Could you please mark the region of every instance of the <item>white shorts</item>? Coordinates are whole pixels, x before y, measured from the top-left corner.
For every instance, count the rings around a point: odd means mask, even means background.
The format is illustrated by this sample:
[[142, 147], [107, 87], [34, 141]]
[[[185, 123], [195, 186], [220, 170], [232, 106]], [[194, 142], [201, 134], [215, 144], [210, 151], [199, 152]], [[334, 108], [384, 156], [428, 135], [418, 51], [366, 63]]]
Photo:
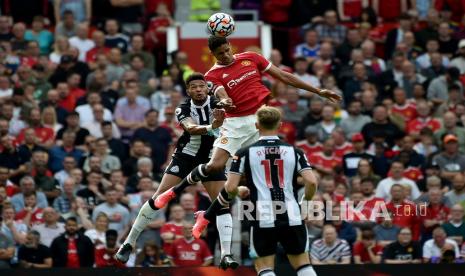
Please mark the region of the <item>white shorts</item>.
[[220, 128], [220, 136], [216, 139], [213, 146], [226, 150], [231, 156], [235, 154], [238, 150], [255, 142], [258, 141], [259, 135], [258, 131], [255, 126], [256, 120], [256, 115], [249, 115], [247, 116], [226, 118]]

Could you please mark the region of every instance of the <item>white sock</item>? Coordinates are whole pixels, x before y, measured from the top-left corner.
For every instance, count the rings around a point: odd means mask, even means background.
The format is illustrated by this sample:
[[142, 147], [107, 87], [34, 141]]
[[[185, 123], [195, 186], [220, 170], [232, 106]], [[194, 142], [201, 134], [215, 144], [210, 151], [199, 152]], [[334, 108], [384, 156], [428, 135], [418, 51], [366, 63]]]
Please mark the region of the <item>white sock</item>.
[[257, 275], [260, 276], [276, 276], [276, 275], [272, 269], [271, 268], [268, 268], [264, 269], [260, 271], [259, 271]]
[[140, 234], [146, 227], [155, 217], [157, 211], [160, 211], [158, 210], [154, 210], [152, 209], [147, 200], [142, 206], [132, 226], [129, 234], [124, 243], [124, 244], [128, 243], [135, 247], [136, 242]]
[[216, 220], [217, 228], [219, 233], [221, 252], [221, 256], [229, 255], [231, 254], [231, 250], [232, 234], [233, 228], [232, 217], [230, 213], [226, 213], [228, 214], [224, 214], [217, 216], [216, 215]]
[[311, 265], [307, 265], [300, 268], [297, 272], [297, 276], [318, 276]]

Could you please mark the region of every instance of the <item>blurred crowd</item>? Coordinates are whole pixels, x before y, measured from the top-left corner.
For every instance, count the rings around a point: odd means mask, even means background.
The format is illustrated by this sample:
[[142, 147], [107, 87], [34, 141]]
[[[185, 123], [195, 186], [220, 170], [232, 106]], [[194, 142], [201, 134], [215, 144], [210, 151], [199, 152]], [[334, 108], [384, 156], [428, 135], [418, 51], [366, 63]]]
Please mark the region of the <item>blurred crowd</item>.
[[[237, 0], [224, 7], [224, 1], [192, 0], [192, 20], [203, 20], [215, 11], [226, 9], [233, 11], [256, 10], [261, 19], [273, 26], [274, 41], [281, 39], [282, 29], [299, 34], [298, 42], [273, 49], [268, 60], [314, 86], [341, 92], [344, 100], [338, 104], [329, 103], [315, 95], [289, 87], [265, 75], [263, 79], [274, 95], [269, 104], [281, 108], [284, 120], [280, 132], [283, 139], [302, 148], [319, 176], [319, 191], [313, 200], [322, 203], [335, 214], [341, 213], [342, 203], [348, 200], [361, 205], [361, 214], [368, 218], [377, 204], [383, 202], [390, 216], [366, 220], [359, 216], [349, 220], [307, 220], [311, 257], [313, 265], [343, 263], [443, 263], [462, 262], [465, 255], [465, 100], [463, 88], [465, 81], [465, 2], [449, 0], [277, 1]], [[50, 1], [2, 0], [0, 21], [0, 268], [90, 267], [122, 266], [112, 258], [120, 242], [125, 237], [140, 207], [156, 190], [182, 130], [176, 121], [175, 109], [186, 97], [184, 79], [193, 71], [185, 52], [166, 53], [166, 29], [174, 24], [178, 0], [60, 0]], [[127, 266], [190, 266], [211, 264], [218, 244], [215, 226], [211, 225], [203, 239], [194, 240], [190, 232], [195, 211], [207, 209], [210, 200], [201, 185], [191, 187], [151, 223], [138, 240], [137, 250]], [[241, 260], [249, 264], [247, 221], [241, 221], [238, 228]], [[294, 188], [303, 194], [298, 180]]]

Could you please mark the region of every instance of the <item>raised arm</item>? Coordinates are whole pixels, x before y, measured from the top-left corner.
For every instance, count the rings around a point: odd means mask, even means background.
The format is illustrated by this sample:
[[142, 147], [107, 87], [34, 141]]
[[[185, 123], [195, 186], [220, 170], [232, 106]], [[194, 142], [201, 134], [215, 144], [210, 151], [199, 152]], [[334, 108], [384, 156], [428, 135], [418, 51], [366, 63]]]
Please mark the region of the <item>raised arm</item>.
[[301, 89], [314, 93], [331, 101], [334, 102], [340, 101], [343, 98], [335, 92], [329, 90], [316, 88], [306, 83], [293, 74], [286, 72], [280, 69], [274, 65], [272, 65], [267, 72], [273, 77], [287, 84], [295, 87]]
[[214, 109], [213, 111], [213, 115], [214, 119], [211, 125], [199, 125], [195, 123], [192, 119], [193, 118], [188, 117], [181, 121], [181, 125], [185, 131], [192, 135], [203, 135], [208, 134], [211, 130], [219, 128], [222, 124], [224, 120], [224, 110], [218, 109]]

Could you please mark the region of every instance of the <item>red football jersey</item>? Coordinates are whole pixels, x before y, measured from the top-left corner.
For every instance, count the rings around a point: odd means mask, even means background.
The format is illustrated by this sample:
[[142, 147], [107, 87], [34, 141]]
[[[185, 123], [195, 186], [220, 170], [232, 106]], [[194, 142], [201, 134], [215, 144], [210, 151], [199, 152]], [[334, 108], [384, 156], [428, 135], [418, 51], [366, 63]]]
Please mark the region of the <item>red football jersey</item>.
[[296, 142], [296, 146], [302, 149], [306, 155], [309, 160], [311, 154], [318, 152], [321, 152], [323, 148], [322, 144], [319, 142], [314, 143], [316, 144], [309, 144], [307, 140], [304, 140]]
[[[51, 140], [54, 140], [55, 136], [53, 129], [46, 127], [40, 126], [34, 128], [34, 131], [36, 135], [40, 140], [41, 144]], [[25, 130], [28, 128], [23, 128], [20, 132], [17, 137], [16, 141], [18, 144], [22, 144], [24, 140]]]
[[203, 240], [199, 239], [194, 239], [187, 241], [184, 237], [173, 242], [171, 253], [169, 255], [170, 259], [171, 257], [176, 266], [200, 266], [206, 261], [213, 258], [213, 257], [207, 245]]
[[220, 88], [224, 88], [236, 107], [234, 110], [226, 113], [226, 117], [237, 117], [255, 114], [259, 107], [266, 103], [271, 93], [262, 83], [262, 74], [270, 68], [272, 64], [262, 56], [253, 52], [245, 52], [234, 55], [234, 62], [226, 66], [215, 64], [205, 75], [206, 80], [212, 83], [214, 93]]
[[416, 118], [417, 116], [417, 111], [415, 105], [408, 103], [406, 105], [400, 106], [396, 104], [393, 105], [391, 109], [391, 112], [397, 114], [398, 114], [406, 121], [410, 121]]
[[413, 240], [418, 241], [420, 236], [420, 220], [418, 216], [419, 210], [414, 203], [405, 200], [402, 204], [396, 205], [391, 202], [387, 202], [386, 209], [391, 213], [392, 223], [400, 228], [405, 227], [410, 228], [412, 232], [412, 236]]
[[[403, 176], [416, 182], [424, 178], [423, 173], [420, 168], [410, 166], [403, 170]], [[388, 174], [389, 177], [391, 177], [393, 172], [389, 171]]]
[[98, 244], [95, 248], [95, 266], [98, 267], [115, 267], [122, 268], [126, 267], [124, 264], [118, 261], [114, 258], [114, 254], [117, 252], [112, 252], [112, 250], [107, 250], [107, 248], [102, 244]]
[[439, 120], [432, 118], [428, 117], [427, 119], [417, 118], [409, 122], [408, 123], [406, 127], [406, 131], [408, 134], [415, 133], [419, 133], [423, 128], [428, 127], [434, 132], [441, 128], [441, 124]]
[[[166, 233], [172, 233], [176, 236], [183, 236], [183, 227], [181, 223], [181, 225], [177, 225], [173, 222], [169, 222], [165, 224], [160, 228], [160, 235]], [[167, 253], [171, 252], [172, 244], [173, 243], [165, 243], [167, 242], [163, 243], [163, 249], [165, 253]]]
[[353, 18], [357, 18], [361, 15], [362, 7], [362, 1], [360, 0], [346, 0], [344, 1], [343, 2], [343, 9], [345, 16], [347, 16]]
[[[43, 210], [42, 208], [38, 208], [34, 210], [31, 215], [30, 222], [31, 225], [42, 223], [44, 222], [43, 214]], [[27, 213], [28, 212], [24, 209], [20, 211], [15, 215], [15, 220], [22, 220], [26, 217]]]
[[323, 154], [323, 152], [316, 152], [318, 153], [311, 154], [309, 158], [310, 163], [311, 165], [320, 166], [324, 168], [325, 169], [331, 169], [342, 164], [342, 159], [334, 155], [330, 156], [329, 157]]
[[[371, 263], [371, 260], [369, 256], [368, 250], [364, 245], [362, 241], [358, 241], [354, 243], [353, 248], [353, 254], [354, 256], [358, 256], [360, 257], [362, 262], [365, 263]], [[377, 244], [373, 247], [372, 251], [374, 254], [379, 256], [382, 255], [383, 251], [383, 246], [379, 245], [381, 244]]]
[[442, 221], [442, 223], [447, 222], [450, 213], [450, 209], [446, 206], [443, 204], [441, 204], [437, 206], [432, 206], [430, 203], [425, 209], [425, 214], [421, 216], [420, 216], [422, 224], [422, 229], [423, 233], [432, 233], [432, 231], [439, 225], [435, 225], [427, 228], [424, 225], [424, 221], [427, 220], [431, 220], [436, 219], [434, 220]]
[[339, 146], [335, 145], [334, 154], [335, 155], [339, 158], [341, 158], [346, 154], [352, 152], [353, 148], [353, 146], [352, 144], [348, 142], [344, 142], [343, 144]]

